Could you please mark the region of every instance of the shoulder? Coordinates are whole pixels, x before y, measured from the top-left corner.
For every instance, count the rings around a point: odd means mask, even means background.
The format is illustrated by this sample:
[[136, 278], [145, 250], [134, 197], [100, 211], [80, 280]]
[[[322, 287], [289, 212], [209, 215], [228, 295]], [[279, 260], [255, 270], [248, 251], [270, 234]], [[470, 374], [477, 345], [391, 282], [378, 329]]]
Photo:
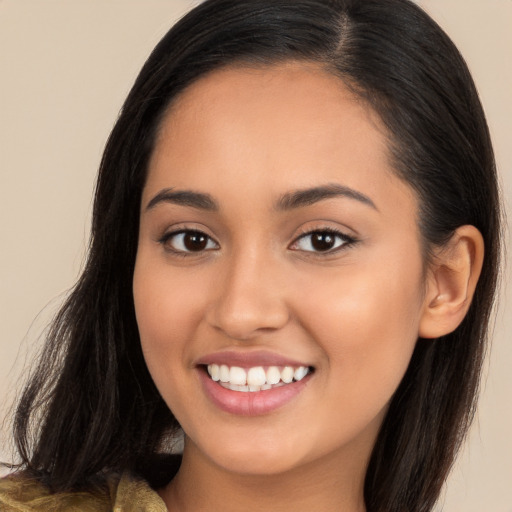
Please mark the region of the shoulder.
[[53, 493], [40, 481], [21, 473], [8, 476], [0, 480], [0, 511], [5, 512], [63, 512], [109, 512], [113, 510], [121, 512], [166, 512], [165, 505], [158, 495], [145, 480], [127, 473], [120, 476], [112, 474], [105, 478], [105, 484], [94, 488], [90, 491], [62, 493]]
[[60, 512], [68, 511], [101, 512], [111, 510], [111, 499], [109, 486], [99, 487], [90, 492], [52, 493], [48, 487], [38, 480], [23, 473], [8, 476], [0, 480], [0, 510], [8, 512], [34, 512], [51, 511]]

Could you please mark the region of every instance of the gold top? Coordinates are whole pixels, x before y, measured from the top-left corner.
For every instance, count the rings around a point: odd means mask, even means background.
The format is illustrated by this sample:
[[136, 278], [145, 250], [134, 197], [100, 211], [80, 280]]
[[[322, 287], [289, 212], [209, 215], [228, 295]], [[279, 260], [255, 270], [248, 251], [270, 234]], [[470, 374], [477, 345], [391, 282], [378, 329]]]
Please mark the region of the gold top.
[[40, 482], [22, 475], [11, 475], [0, 480], [0, 512], [132, 512], [168, 512], [163, 501], [155, 490], [151, 488], [146, 481], [138, 477], [126, 473], [121, 476], [111, 476], [107, 478], [106, 485], [90, 492], [52, 493]]

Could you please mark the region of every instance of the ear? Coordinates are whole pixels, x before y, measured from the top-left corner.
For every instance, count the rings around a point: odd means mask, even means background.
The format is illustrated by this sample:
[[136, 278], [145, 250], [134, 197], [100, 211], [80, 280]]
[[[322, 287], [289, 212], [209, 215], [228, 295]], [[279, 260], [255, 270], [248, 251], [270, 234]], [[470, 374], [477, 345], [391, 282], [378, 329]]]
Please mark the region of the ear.
[[419, 336], [423, 338], [437, 338], [454, 331], [463, 320], [470, 306], [481, 270], [484, 256], [484, 244], [482, 236], [478, 229], [470, 225], [465, 225], [458, 228], [448, 242], [437, 250], [428, 270], [426, 282], [426, 290], [419, 330]]

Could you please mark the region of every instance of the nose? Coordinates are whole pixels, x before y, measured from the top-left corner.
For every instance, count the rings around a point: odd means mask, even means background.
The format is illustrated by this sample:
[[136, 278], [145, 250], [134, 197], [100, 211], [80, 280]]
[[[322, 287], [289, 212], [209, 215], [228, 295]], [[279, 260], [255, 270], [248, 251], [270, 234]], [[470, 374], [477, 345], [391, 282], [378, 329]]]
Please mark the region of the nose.
[[290, 315], [286, 299], [286, 289], [278, 263], [269, 261], [269, 258], [261, 255], [247, 253], [224, 263], [224, 266], [218, 277], [219, 286], [213, 302], [210, 306], [207, 317], [209, 324], [232, 339], [248, 341], [266, 332], [275, 331], [285, 326], [289, 320]]

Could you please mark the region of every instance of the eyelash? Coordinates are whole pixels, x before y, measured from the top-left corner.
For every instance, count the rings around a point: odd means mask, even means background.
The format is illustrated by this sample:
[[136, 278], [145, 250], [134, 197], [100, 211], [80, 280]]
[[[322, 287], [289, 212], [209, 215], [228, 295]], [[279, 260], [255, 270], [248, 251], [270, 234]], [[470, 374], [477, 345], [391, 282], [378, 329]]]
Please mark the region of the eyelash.
[[[213, 250], [219, 247], [219, 244], [208, 235], [201, 231], [196, 229], [182, 229], [164, 234], [158, 241], [167, 251], [172, 253], [177, 256], [182, 257], [187, 257], [195, 254], [199, 255], [207, 251]], [[355, 244], [357, 241], [354, 237], [349, 236], [342, 232], [332, 228], [323, 228], [306, 231], [296, 238], [289, 247], [293, 250], [301, 250], [292, 248], [300, 242], [316, 234], [331, 236], [338, 240], [339, 245], [324, 251], [306, 250], [302, 252], [311, 253], [319, 256], [324, 255], [330, 255], [338, 252]], [[207, 239], [205, 248], [197, 251], [177, 249], [168, 246], [169, 242], [174, 238], [186, 234], [192, 235], [193, 234]], [[216, 246], [215, 248], [207, 247], [212, 241]], [[308, 243], [312, 248], [312, 240]]]
[[[349, 236], [342, 232], [333, 228], [321, 228], [306, 231], [294, 240], [290, 247], [297, 245], [300, 241], [317, 234], [330, 236], [340, 240], [343, 242], [336, 247], [322, 251], [303, 251], [321, 256], [322, 255], [331, 255], [349, 247], [358, 241], [353, 237]], [[308, 245], [312, 245], [311, 239]]]
[[187, 257], [196, 254], [200, 254], [213, 249], [206, 247], [204, 249], [196, 251], [176, 249], [172, 247], [169, 247], [169, 242], [180, 235], [187, 235], [185, 234], [193, 235], [193, 234], [201, 237], [205, 237], [207, 245], [213, 242], [218, 248], [218, 244], [210, 236], [203, 232], [197, 229], [179, 229], [179, 230], [167, 233], [162, 236], [158, 241], [163, 246], [165, 250], [179, 257]]

